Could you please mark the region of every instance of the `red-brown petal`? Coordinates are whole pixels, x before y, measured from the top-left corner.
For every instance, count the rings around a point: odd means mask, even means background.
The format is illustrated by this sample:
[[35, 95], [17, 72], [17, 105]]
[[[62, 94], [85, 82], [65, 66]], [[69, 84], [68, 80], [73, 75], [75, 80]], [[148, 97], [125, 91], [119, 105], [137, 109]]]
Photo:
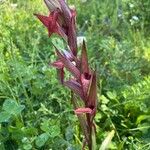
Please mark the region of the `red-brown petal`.
[[63, 30], [57, 22], [58, 17], [59, 13], [57, 10], [55, 11], [52, 12], [52, 14], [51, 12], [49, 16], [45, 16], [37, 14], [34, 15], [37, 16], [37, 17], [43, 24], [44, 25], [47, 27], [48, 31], [49, 38], [53, 33], [56, 33], [62, 37], [67, 41], [67, 37]]
[[82, 100], [84, 100], [84, 95], [82, 91], [81, 85], [77, 82], [74, 80], [70, 80], [65, 82], [64, 81], [64, 85], [70, 88], [75, 94], [79, 95]]
[[73, 63], [63, 55], [57, 50], [56, 49], [57, 56], [58, 54], [59, 60], [60, 58], [63, 63], [65, 67], [76, 79], [80, 79], [80, 72], [79, 71]]
[[54, 62], [51, 64], [51, 65], [56, 68], [58, 69], [62, 69], [64, 67], [63, 63], [59, 60]]
[[87, 106], [93, 109], [96, 108], [97, 102], [97, 83], [96, 76], [96, 72], [94, 72], [92, 76], [91, 85], [90, 85], [88, 97]]
[[68, 42], [71, 50], [74, 56], [78, 55], [77, 54], [77, 42], [76, 33], [75, 26], [75, 22], [74, 18], [71, 18], [71, 23], [69, 24], [68, 31]]
[[44, 25], [47, 27], [49, 26], [49, 17], [47, 16], [42, 15], [38, 14], [34, 14], [43, 24]]
[[85, 96], [87, 96], [87, 94], [90, 82], [90, 78], [88, 79], [86, 79], [84, 74], [81, 74], [81, 78], [82, 86], [84, 93]]
[[66, 26], [65, 30], [68, 36], [68, 42], [71, 50], [74, 56], [78, 55], [77, 54], [77, 45], [76, 38], [75, 23], [75, 17], [76, 16], [72, 15], [72, 13], [70, 9], [67, 5], [65, 1], [63, 0], [59, 0], [59, 2], [61, 6], [62, 11], [64, 18]]

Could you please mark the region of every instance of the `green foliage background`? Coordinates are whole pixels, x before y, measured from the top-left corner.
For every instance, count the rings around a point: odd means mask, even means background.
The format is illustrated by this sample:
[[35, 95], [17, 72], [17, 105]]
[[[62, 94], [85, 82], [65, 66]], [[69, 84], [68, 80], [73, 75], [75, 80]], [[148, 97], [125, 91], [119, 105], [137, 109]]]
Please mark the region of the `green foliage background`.
[[[62, 45], [60, 39], [55, 35], [50, 39], [47, 35], [47, 31], [37, 19], [32, 15], [39, 12], [47, 15], [48, 11], [41, 0], [1, 0], [0, 3], [0, 150], [66, 150], [81, 150], [83, 136], [76, 117], [74, 114], [70, 99], [70, 91], [60, 85], [57, 80], [55, 70], [48, 65], [55, 59], [54, 50], [51, 43], [52, 40], [57, 43], [60, 48]], [[99, 147], [109, 132], [113, 129], [115, 130], [115, 135], [109, 147], [110, 150], [150, 150], [150, 56], [150, 29], [150, 0], [143, 0], [139, 1], [133, 0], [88, 0], [84, 2], [77, 0], [69, 0], [69, 3], [75, 5], [77, 9], [78, 35], [87, 37], [88, 53], [90, 60], [91, 66], [96, 67], [99, 76], [98, 85], [99, 89], [98, 94], [98, 112], [95, 120], [97, 127], [97, 143]]]

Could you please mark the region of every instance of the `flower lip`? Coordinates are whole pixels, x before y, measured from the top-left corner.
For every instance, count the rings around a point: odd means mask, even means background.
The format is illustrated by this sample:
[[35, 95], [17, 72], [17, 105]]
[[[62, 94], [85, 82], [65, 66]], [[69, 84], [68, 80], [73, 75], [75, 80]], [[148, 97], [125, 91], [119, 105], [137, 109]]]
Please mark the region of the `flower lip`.
[[58, 69], [62, 69], [64, 67], [63, 63], [59, 60], [57, 61], [56, 61], [50, 64], [52, 66]]
[[92, 105], [88, 107], [91, 109], [92, 110], [96, 107]]
[[90, 108], [76, 108], [78, 109], [74, 110], [75, 114], [79, 115], [80, 114], [86, 113], [91, 114], [92, 113], [92, 109]]
[[90, 80], [91, 79], [91, 75], [88, 73], [86, 72], [83, 74], [86, 80]]

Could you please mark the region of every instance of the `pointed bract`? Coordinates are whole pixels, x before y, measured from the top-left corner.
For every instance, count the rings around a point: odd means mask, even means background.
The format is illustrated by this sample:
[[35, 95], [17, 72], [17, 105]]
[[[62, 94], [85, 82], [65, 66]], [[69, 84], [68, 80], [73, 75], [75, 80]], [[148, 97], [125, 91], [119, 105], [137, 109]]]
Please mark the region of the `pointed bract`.
[[[87, 78], [86, 76], [85, 78], [86, 74], [81, 74], [81, 78], [82, 88], [84, 92], [84, 96], [87, 97], [87, 93], [88, 93], [89, 86], [91, 79], [91, 77]], [[90, 74], [89, 76], [91, 76]]]
[[59, 60], [54, 62], [51, 64], [51, 65], [56, 68], [58, 69], [62, 69], [64, 67], [63, 63]]
[[49, 25], [49, 17], [47, 16], [42, 15], [38, 14], [34, 14], [43, 24], [44, 26], [48, 27]]
[[80, 79], [80, 73], [76, 66], [68, 59], [57, 50], [56, 51], [56, 52], [59, 58], [62, 62], [63, 63], [65, 68], [77, 79]]
[[69, 8], [64, 0], [59, 0], [59, 2], [61, 6], [62, 12], [64, 17], [65, 25], [65, 30], [68, 37], [68, 43], [73, 54], [75, 57], [77, 54], [77, 44], [76, 39], [77, 41], [76, 37], [75, 24], [75, 16], [76, 18], [75, 14], [76, 16], [75, 10], [72, 10]]
[[77, 56], [77, 41], [75, 27], [75, 20], [72, 16], [71, 21], [70, 25], [69, 23], [68, 32], [68, 43], [72, 52], [74, 55], [75, 56]]
[[66, 40], [67, 39], [66, 35], [57, 22], [58, 14], [58, 12], [56, 11], [49, 14], [51, 15], [48, 16], [44, 16], [39, 14], [35, 14], [36, 17], [42, 22], [45, 27], [46, 25], [46, 27], [48, 30], [49, 37], [54, 33], [55, 33], [61, 36]]
[[81, 85], [77, 82], [74, 80], [70, 80], [65, 82], [64, 81], [64, 85], [70, 88], [73, 92], [79, 96], [80, 96], [80, 97], [83, 101], [84, 97], [83, 92], [82, 93]]
[[92, 109], [95, 109], [96, 111], [97, 103], [97, 83], [96, 76], [96, 72], [94, 72], [92, 76], [91, 84], [90, 87], [88, 97], [87, 106]]
[[65, 17], [65, 22], [66, 22], [70, 23], [71, 21], [71, 12], [69, 8], [64, 0], [58, 0], [61, 6], [61, 8], [63, 13], [64, 19]]
[[83, 39], [82, 51], [81, 56], [81, 67], [82, 73], [89, 73], [89, 69], [88, 62], [87, 52], [85, 42]]

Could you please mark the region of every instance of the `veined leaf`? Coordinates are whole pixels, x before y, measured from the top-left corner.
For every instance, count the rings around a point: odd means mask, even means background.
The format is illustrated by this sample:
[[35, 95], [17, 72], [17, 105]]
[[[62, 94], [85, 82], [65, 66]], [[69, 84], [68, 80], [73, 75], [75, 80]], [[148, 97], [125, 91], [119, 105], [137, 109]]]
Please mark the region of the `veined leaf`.
[[46, 143], [49, 138], [49, 134], [48, 133], [44, 133], [40, 135], [36, 138], [35, 144], [39, 147], [45, 146], [43, 145]]
[[0, 113], [0, 123], [3, 122], [8, 122], [8, 121], [11, 116], [11, 114], [7, 113], [9, 112], [4, 111]]
[[10, 114], [15, 115], [17, 115], [21, 113], [21, 111], [26, 107], [23, 105], [18, 105], [16, 101], [11, 99], [7, 99], [7, 101], [6, 99], [3, 105], [3, 110]]

